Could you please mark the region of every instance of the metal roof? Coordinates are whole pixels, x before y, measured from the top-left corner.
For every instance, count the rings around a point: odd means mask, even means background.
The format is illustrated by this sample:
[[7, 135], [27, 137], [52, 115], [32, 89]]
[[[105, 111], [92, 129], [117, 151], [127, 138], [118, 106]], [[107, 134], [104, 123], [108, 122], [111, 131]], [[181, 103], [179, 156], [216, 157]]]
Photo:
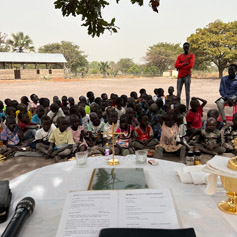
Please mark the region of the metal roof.
[[0, 62], [4, 62], [9, 63], [7, 62], [16, 63], [65, 63], [67, 62], [63, 54], [58, 54], [40, 53], [16, 53], [0, 52]]

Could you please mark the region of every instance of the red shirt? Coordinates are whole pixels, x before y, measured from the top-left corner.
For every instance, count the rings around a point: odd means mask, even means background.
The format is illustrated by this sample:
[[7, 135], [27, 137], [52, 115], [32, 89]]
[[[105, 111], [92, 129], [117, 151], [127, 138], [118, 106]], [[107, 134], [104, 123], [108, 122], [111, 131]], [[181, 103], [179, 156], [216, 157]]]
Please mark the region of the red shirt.
[[144, 133], [143, 130], [139, 127], [141, 126], [137, 126], [135, 129], [135, 135], [138, 141], [147, 140], [148, 140], [153, 136], [154, 136], [153, 130], [152, 129], [150, 125], [149, 124], [146, 128], [146, 130]]
[[191, 123], [191, 127], [195, 129], [201, 128], [202, 126], [202, 118], [203, 108], [200, 106], [197, 112], [192, 112], [191, 109], [189, 111], [187, 115], [186, 116], [186, 121], [189, 123]]
[[[186, 76], [191, 75], [191, 69], [194, 65], [195, 59], [195, 55], [191, 53], [190, 53], [186, 55], [184, 54], [182, 54], [178, 56], [175, 64], [175, 68], [179, 70], [178, 77], [179, 78], [185, 77]], [[184, 66], [185, 63], [189, 63], [189, 65]]]

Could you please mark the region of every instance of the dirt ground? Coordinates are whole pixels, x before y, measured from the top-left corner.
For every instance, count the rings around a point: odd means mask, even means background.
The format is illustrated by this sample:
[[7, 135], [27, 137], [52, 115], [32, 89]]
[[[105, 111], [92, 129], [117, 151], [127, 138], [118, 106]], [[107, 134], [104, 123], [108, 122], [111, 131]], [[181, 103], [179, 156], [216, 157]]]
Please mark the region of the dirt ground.
[[[90, 90], [94, 92], [95, 96], [99, 96], [103, 93], [109, 93], [107, 94], [115, 93], [119, 95], [125, 94], [129, 95], [131, 91], [135, 91], [139, 94], [140, 88], [145, 88], [149, 94], [153, 95], [153, 89], [162, 87], [167, 95], [168, 86], [174, 86], [176, 95], [176, 79], [162, 78], [121, 78], [123, 79], [115, 78], [107, 78], [105, 79], [87, 79], [73, 80], [67, 79], [67, 80], [37, 81], [23, 81], [19, 80], [13, 81], [0, 81], [1, 91], [0, 100], [7, 98], [15, 99], [19, 100], [22, 95], [29, 96], [34, 93], [41, 97], [48, 97], [52, 102], [52, 98], [55, 94], [60, 97], [64, 95], [74, 97], [76, 102], [77, 102], [80, 95], [85, 95]], [[41, 157], [14, 157], [16, 158], [11, 158], [5, 161], [0, 162], [0, 180], [7, 179], [12, 179], [26, 172], [54, 163], [52, 160], [46, 160]], [[204, 117], [208, 109], [216, 108], [215, 100], [220, 97], [219, 94], [219, 89], [220, 79], [192, 79], [191, 88], [191, 97], [193, 96], [202, 98], [208, 101], [208, 102], [204, 109]], [[168, 155], [165, 159], [172, 161], [179, 162], [178, 157]], [[185, 91], [183, 88], [182, 98], [183, 104], [185, 101]], [[210, 156], [205, 156], [203, 162], [211, 158]], [[231, 113], [231, 111], [227, 111], [227, 113]]]

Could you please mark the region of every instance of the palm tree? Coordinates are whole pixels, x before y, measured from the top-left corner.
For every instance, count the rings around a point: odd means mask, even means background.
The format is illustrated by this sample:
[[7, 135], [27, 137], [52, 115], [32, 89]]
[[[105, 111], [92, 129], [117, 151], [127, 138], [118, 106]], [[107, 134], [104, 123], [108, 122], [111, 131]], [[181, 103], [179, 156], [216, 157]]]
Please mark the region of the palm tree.
[[99, 69], [103, 75], [104, 78], [106, 78], [106, 74], [110, 67], [108, 62], [107, 61], [105, 62], [100, 62], [99, 65]]
[[12, 47], [12, 51], [15, 52], [23, 53], [25, 51], [23, 50], [31, 51], [35, 51], [35, 49], [33, 45], [32, 46], [33, 42], [28, 35], [24, 35], [24, 33], [23, 32], [19, 32], [15, 34], [13, 34], [11, 35], [13, 39], [11, 40], [12, 39], [7, 40], [7, 44], [8, 44]]

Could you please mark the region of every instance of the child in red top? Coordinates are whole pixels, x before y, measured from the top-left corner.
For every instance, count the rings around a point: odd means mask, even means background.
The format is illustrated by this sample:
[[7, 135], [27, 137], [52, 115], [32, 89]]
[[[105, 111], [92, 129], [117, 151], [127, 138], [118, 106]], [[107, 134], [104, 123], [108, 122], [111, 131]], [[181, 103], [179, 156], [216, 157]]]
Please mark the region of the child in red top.
[[[197, 129], [202, 127], [202, 119], [203, 107], [206, 105], [207, 101], [203, 99], [196, 97], [192, 97], [190, 104], [191, 109], [189, 110], [187, 116], [186, 114], [187, 127], [189, 131], [193, 131]], [[202, 100], [202, 104], [200, 105], [199, 99], [201, 102]]]
[[116, 141], [116, 150], [115, 148], [116, 155], [123, 154], [121, 155], [125, 156], [131, 153], [131, 154], [134, 153], [133, 149], [131, 149], [131, 138], [133, 133], [134, 127], [128, 123], [128, 116], [125, 114], [123, 114], [120, 118], [120, 126], [116, 131], [116, 133], [125, 133], [123, 134], [119, 134]]
[[143, 149], [150, 149], [154, 148], [158, 143], [158, 141], [155, 137], [154, 139], [154, 134], [152, 128], [148, 123], [149, 120], [147, 115], [143, 114], [141, 114], [138, 119], [140, 126], [137, 126], [135, 129], [134, 133], [135, 139], [132, 144], [133, 144], [133, 146], [136, 150]]

